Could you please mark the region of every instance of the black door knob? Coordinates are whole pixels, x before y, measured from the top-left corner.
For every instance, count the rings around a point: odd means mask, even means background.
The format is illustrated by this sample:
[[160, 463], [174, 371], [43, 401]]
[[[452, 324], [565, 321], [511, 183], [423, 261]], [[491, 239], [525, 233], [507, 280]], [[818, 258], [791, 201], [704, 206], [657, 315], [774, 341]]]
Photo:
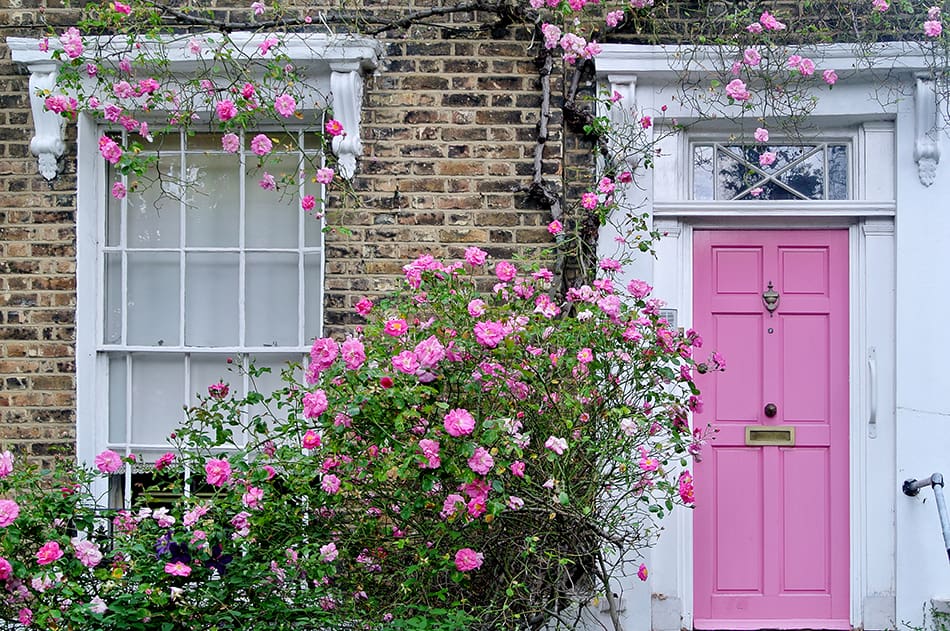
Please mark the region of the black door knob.
[[774, 403], [770, 403], [765, 406], [764, 411], [766, 417], [771, 418], [775, 417], [777, 413], [777, 407]]

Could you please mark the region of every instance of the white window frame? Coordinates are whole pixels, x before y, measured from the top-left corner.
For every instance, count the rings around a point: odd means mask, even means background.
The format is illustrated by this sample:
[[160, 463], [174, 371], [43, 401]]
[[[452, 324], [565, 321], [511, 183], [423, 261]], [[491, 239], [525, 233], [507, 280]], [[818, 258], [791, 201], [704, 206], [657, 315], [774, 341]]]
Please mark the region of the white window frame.
[[[97, 453], [108, 444], [108, 420], [101, 414], [103, 397], [109, 395], [97, 368], [97, 349], [102, 329], [99, 312], [101, 308], [99, 247], [104, 208], [109, 192], [106, 185], [105, 166], [97, 150], [100, 128], [91, 115], [81, 114], [77, 120], [76, 237], [76, 424], [77, 430], [76, 449], [78, 461], [92, 464]], [[337, 155], [339, 175], [348, 179], [354, 175], [357, 159], [362, 151], [360, 136], [363, 76], [377, 67], [383, 51], [381, 44], [372, 38], [343, 35], [301, 33], [285, 35], [282, 52], [309, 78], [307, 103], [315, 108], [304, 112], [306, 117], [332, 106], [334, 117], [342, 123], [347, 135], [333, 139], [332, 151]], [[39, 51], [40, 39], [11, 37], [6, 39], [13, 61], [30, 72], [30, 93], [35, 131], [31, 143], [31, 150], [38, 158], [40, 174], [51, 181], [58, 175], [63, 163], [60, 159], [66, 151], [64, 118], [45, 110], [40, 90], [54, 88], [58, 65], [50, 51]], [[169, 72], [183, 75], [190, 73], [187, 41], [183, 38], [169, 54]], [[229, 38], [238, 46], [255, 49], [267, 33], [232, 33]], [[106, 482], [100, 482], [97, 492], [103, 497], [108, 489]], [[50, 49], [59, 46], [57, 40], [50, 40]]]

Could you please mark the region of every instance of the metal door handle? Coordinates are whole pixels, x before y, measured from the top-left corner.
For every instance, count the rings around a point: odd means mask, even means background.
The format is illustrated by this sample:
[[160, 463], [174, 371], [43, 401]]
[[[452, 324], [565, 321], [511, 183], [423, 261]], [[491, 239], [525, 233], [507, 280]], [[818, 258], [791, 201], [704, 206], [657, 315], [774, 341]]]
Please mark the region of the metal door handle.
[[771, 418], [775, 417], [777, 414], [777, 406], [773, 403], [768, 403], [764, 409], [764, 413], [766, 417]]
[[869, 388], [869, 395], [870, 399], [869, 406], [868, 436], [873, 439], [877, 437], [877, 382], [876, 349], [873, 347], [869, 347], [868, 352]]

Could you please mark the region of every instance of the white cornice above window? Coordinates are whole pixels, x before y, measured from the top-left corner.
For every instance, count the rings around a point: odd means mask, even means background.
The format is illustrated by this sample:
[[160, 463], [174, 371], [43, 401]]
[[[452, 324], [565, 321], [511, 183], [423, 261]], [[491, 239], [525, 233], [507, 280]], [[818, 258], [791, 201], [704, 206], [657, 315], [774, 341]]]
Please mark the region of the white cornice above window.
[[[297, 33], [280, 34], [281, 52], [306, 77], [307, 107], [314, 110], [332, 107], [336, 119], [340, 121], [347, 133], [333, 139], [332, 148], [338, 159], [340, 175], [348, 179], [355, 173], [356, 161], [363, 151], [360, 136], [360, 117], [364, 74], [377, 68], [383, 51], [382, 44], [371, 38], [358, 36]], [[40, 51], [40, 39], [9, 37], [6, 41], [14, 62], [26, 68], [30, 74], [29, 87], [34, 125], [30, 148], [39, 161], [39, 172], [49, 181], [57, 175], [59, 158], [65, 153], [64, 131], [65, 118], [45, 109], [44, 95], [54, 90], [60, 63], [52, 57], [52, 49], [60, 45], [56, 40], [49, 40], [50, 51]], [[171, 74], [187, 77], [203, 61], [211, 61], [214, 40], [221, 35], [205, 34], [201, 38], [205, 46], [197, 56], [189, 50], [189, 37], [170, 39], [163, 43], [163, 50], [168, 60]], [[233, 33], [228, 36], [230, 44], [238, 54], [251, 55], [270, 33]], [[125, 38], [101, 38], [97, 42], [106, 57], [113, 48], [117, 59], [129, 48]]]

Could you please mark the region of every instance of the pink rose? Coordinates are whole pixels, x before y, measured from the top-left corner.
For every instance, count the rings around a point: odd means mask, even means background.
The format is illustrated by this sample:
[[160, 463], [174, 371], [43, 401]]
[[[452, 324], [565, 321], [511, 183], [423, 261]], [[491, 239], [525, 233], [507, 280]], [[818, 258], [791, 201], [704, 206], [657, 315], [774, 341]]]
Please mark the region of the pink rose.
[[342, 124], [338, 121], [334, 119], [331, 119], [325, 123], [325, 129], [326, 133], [332, 137], [334, 137], [342, 135], [344, 131]]
[[107, 474], [112, 474], [118, 472], [123, 468], [123, 464], [121, 456], [116, 452], [106, 449], [95, 457], [95, 467], [101, 472]]
[[220, 121], [227, 121], [233, 119], [238, 113], [237, 109], [234, 103], [230, 100], [224, 99], [226, 100], [219, 101], [216, 105], [216, 112]]
[[293, 96], [288, 94], [282, 94], [275, 99], [274, 107], [278, 114], [283, 117], [286, 118], [293, 116], [296, 110], [296, 102]]
[[558, 220], [554, 220], [548, 225], [547, 230], [551, 235], [555, 236], [563, 232], [563, 225]]
[[473, 267], [477, 267], [483, 265], [487, 258], [487, 253], [479, 248], [473, 246], [466, 248], [464, 256], [466, 263]]
[[507, 261], [499, 261], [495, 267], [495, 274], [498, 279], [503, 282], [508, 282], [514, 279], [517, 274], [517, 269], [514, 264]]
[[364, 317], [370, 313], [374, 305], [374, 303], [369, 299], [363, 296], [355, 305], [354, 307], [358, 314]]
[[302, 444], [304, 449], [312, 450], [320, 447], [322, 443], [321, 437], [314, 429], [310, 429], [303, 435]]
[[562, 455], [566, 451], [568, 447], [566, 439], [554, 436], [550, 436], [546, 441], [544, 445], [545, 448], [550, 450], [559, 455]]
[[444, 428], [449, 435], [456, 437], [471, 434], [475, 426], [475, 419], [468, 410], [461, 408], [456, 408], [447, 413], [444, 418]]
[[328, 167], [324, 167], [317, 170], [315, 177], [317, 182], [325, 185], [331, 183], [334, 177], [335, 173], [333, 169]]
[[209, 459], [205, 466], [207, 484], [218, 487], [223, 486], [230, 481], [232, 472], [231, 467], [228, 461], [221, 459]]
[[642, 563], [639, 567], [637, 574], [638, 578], [642, 581], [646, 581], [648, 577], [648, 571], [647, 567]]
[[303, 398], [304, 414], [305, 418], [315, 418], [320, 416], [328, 407], [328, 400], [326, 394], [323, 390], [315, 390], [317, 391], [307, 393]]
[[485, 475], [490, 472], [490, 471], [494, 465], [494, 460], [488, 450], [483, 447], [479, 446], [475, 450], [472, 456], [468, 459], [467, 463], [470, 469], [481, 475]]
[[357, 370], [362, 366], [366, 359], [364, 344], [359, 339], [353, 338], [348, 338], [341, 346], [341, 354], [345, 367], [349, 370]]
[[181, 561], [178, 561], [174, 563], [166, 563], [164, 570], [167, 574], [174, 576], [185, 577], [189, 576], [192, 571], [190, 567]]
[[419, 441], [419, 448], [422, 454], [426, 459], [427, 463], [420, 463], [420, 468], [438, 469], [441, 463], [439, 455], [440, 445], [438, 441], [429, 439], [423, 439]]
[[525, 470], [525, 463], [521, 461], [516, 461], [511, 463], [510, 468], [511, 473], [515, 476], [519, 478], [523, 478]]
[[763, 128], [757, 128], [754, 133], [754, 139], [759, 143], [765, 143], [769, 141], [769, 133], [767, 129]]
[[62, 557], [63, 553], [58, 542], [54, 541], [49, 541], [40, 548], [36, 554], [37, 563], [40, 565], [47, 565], [53, 563]]
[[478, 569], [483, 563], [483, 554], [478, 553], [469, 548], [462, 548], [456, 552], [454, 561], [457, 569], [462, 572], [466, 572]]
[[836, 73], [833, 69], [828, 69], [823, 71], [822, 75], [823, 79], [827, 85], [831, 86], [835, 85], [838, 79], [838, 75]]
[[0, 527], [4, 528], [10, 526], [16, 519], [19, 515], [19, 506], [15, 501], [6, 499], [0, 499]]
[[258, 134], [251, 140], [251, 150], [257, 155], [262, 157], [268, 154], [272, 151], [273, 147], [272, 141], [264, 134]]
[[12, 574], [12, 566], [9, 561], [4, 558], [0, 557], [0, 580], [5, 580], [9, 578]]
[[6, 477], [12, 473], [13, 469], [13, 464], [14, 458], [12, 454], [9, 450], [5, 450], [0, 456], [0, 478]]
[[312, 195], [305, 195], [301, 200], [301, 207], [303, 210], [308, 212], [313, 210], [316, 205], [316, 198]]
[[726, 93], [728, 97], [738, 102], [748, 101], [751, 97], [751, 93], [746, 89], [746, 85], [741, 79], [735, 79], [726, 85]]
[[222, 136], [222, 146], [223, 150], [229, 153], [236, 153], [240, 148], [240, 139], [235, 133], [227, 133]]

